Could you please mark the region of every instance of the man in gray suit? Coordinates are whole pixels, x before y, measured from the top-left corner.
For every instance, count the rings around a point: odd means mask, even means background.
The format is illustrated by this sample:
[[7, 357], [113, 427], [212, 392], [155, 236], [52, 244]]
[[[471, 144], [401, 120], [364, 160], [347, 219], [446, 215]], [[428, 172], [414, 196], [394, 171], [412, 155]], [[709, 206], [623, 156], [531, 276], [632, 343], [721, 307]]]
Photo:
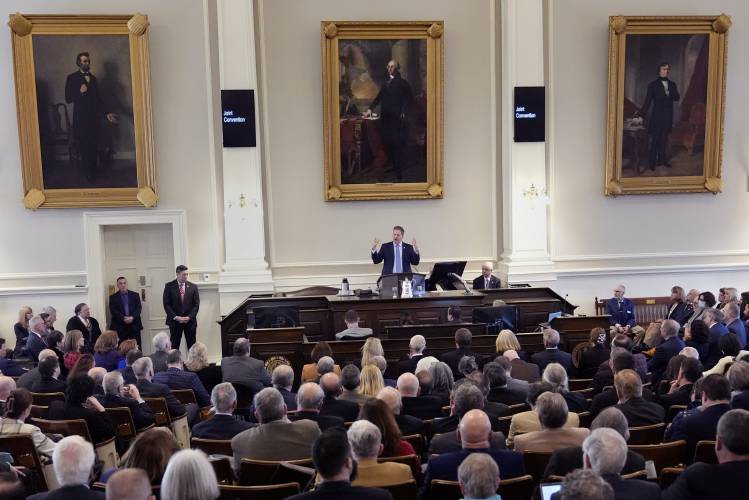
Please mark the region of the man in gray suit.
[[344, 318], [347, 328], [335, 335], [337, 341], [347, 338], [355, 339], [367, 337], [373, 335], [373, 330], [370, 328], [365, 328], [359, 327], [359, 323], [360, 319], [358, 313], [354, 310], [348, 310], [345, 314]]
[[238, 471], [242, 458], [248, 458], [257, 460], [276, 461], [301, 460], [310, 458], [313, 443], [321, 433], [317, 423], [306, 419], [289, 422], [286, 413], [286, 407], [282, 396], [276, 388], [265, 388], [254, 396], [255, 415], [260, 425], [237, 434], [231, 441], [235, 467]]
[[250, 357], [250, 341], [246, 338], [238, 338], [233, 345], [233, 356], [222, 359], [221, 366], [223, 378], [223, 382], [237, 383], [246, 385], [251, 381], [258, 382], [267, 387], [271, 385], [271, 379], [261, 360]]

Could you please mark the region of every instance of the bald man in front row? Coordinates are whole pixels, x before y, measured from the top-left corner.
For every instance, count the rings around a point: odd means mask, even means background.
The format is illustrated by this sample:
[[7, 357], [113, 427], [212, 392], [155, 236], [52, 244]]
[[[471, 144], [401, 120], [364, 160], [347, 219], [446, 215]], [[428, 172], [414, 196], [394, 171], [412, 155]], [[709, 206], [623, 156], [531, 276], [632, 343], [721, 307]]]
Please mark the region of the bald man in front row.
[[482, 264], [482, 274], [473, 280], [473, 289], [477, 290], [482, 289], [494, 289], [502, 287], [499, 279], [493, 275], [493, 263], [487, 261]]

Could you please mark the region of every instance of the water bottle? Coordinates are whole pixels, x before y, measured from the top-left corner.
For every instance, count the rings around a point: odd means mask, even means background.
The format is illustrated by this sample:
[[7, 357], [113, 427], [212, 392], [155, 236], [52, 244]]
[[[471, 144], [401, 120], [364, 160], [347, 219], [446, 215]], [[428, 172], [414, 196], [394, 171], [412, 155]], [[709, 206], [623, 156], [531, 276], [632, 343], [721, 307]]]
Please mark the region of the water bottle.
[[341, 284], [341, 295], [348, 295], [349, 293], [349, 283], [347, 278], [343, 278]]

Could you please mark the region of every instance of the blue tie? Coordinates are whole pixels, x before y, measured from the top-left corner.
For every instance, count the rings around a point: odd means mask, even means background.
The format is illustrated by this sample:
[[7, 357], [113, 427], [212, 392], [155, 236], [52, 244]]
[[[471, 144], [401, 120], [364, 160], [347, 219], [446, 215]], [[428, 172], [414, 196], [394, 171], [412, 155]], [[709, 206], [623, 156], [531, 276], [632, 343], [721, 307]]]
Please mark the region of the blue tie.
[[395, 266], [395, 272], [397, 273], [401, 273], [402, 271], [402, 266], [401, 249], [400, 245], [396, 245], [395, 248], [395, 261], [396, 259]]

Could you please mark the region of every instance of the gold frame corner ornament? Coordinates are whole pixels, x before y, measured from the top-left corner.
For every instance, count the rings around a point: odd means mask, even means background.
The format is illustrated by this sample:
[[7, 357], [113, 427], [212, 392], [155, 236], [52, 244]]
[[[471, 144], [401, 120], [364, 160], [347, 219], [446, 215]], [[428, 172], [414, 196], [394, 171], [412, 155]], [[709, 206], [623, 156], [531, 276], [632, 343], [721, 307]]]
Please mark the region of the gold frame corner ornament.
[[20, 37], [23, 37], [31, 33], [33, 26], [32, 22], [20, 13], [16, 12], [16, 13], [9, 16], [8, 24], [14, 34]]
[[44, 203], [46, 198], [44, 192], [38, 189], [32, 188], [26, 194], [23, 199], [25, 208], [35, 211], [37, 209]]
[[[443, 198], [443, 54], [444, 21], [321, 21], [321, 52], [323, 106], [324, 194], [325, 201], [416, 199], [428, 199]], [[341, 182], [339, 95], [340, 68], [338, 58], [338, 43], [340, 39], [422, 39], [426, 41], [427, 63], [427, 125], [426, 129], [427, 157], [426, 165], [427, 177], [425, 182], [346, 184]]]
[[[608, 102], [604, 195], [611, 196], [638, 194], [682, 193], [718, 193], [722, 191], [722, 147], [723, 139], [727, 58], [727, 32], [732, 24], [729, 16], [722, 14], [713, 16], [610, 16], [609, 21]], [[702, 174], [690, 176], [622, 177], [622, 152], [624, 112], [624, 83], [626, 35], [665, 35], [674, 33], [683, 34], [706, 34], [709, 38], [709, 49], [705, 136]]]

